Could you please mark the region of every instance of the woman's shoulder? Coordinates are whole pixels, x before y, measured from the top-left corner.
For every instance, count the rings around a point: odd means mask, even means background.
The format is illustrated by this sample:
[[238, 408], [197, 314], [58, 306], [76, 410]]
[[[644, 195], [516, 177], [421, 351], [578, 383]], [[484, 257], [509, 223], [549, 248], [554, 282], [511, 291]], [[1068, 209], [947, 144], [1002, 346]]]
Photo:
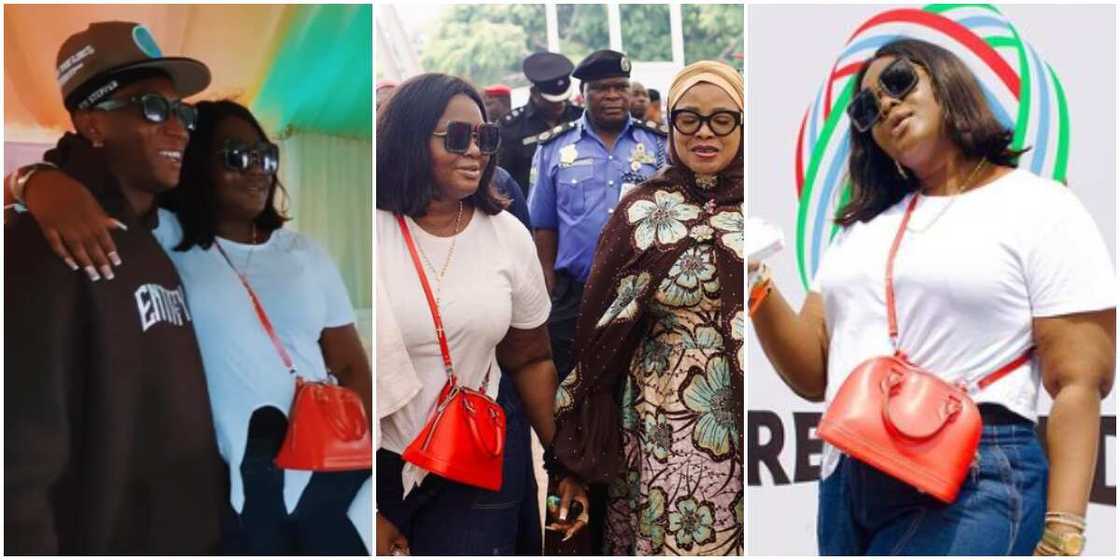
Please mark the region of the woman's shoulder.
[[997, 179], [994, 185], [1000, 200], [999, 204], [1013, 213], [1024, 212], [1029, 215], [1052, 214], [1081, 206], [1080, 200], [1070, 187], [1056, 180], [1040, 176], [1023, 169], [1012, 169], [1003, 176]]

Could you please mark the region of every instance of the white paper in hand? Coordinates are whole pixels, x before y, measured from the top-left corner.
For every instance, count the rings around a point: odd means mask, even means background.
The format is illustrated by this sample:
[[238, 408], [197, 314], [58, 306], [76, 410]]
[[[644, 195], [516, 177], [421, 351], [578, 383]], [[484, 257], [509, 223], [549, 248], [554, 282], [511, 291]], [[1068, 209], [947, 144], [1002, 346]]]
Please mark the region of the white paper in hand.
[[784, 246], [784, 234], [780, 229], [757, 218], [747, 218], [744, 233], [748, 261], [760, 261], [782, 250]]

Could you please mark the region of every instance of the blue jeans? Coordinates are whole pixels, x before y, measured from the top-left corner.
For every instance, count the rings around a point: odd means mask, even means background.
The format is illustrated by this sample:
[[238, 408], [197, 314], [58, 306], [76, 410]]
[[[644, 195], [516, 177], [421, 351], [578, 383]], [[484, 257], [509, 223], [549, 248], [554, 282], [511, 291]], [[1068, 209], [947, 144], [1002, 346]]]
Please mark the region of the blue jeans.
[[1041, 537], [1045, 508], [1048, 466], [1032, 424], [1023, 422], [1015, 424], [984, 426], [979, 449], [979, 461], [973, 465], [955, 503], [944, 504], [904, 483], [845, 455], [834, 472], [820, 483], [817, 532], [819, 551], [821, 555], [1030, 555]]
[[377, 478], [376, 490], [378, 510], [408, 538], [411, 555], [421, 556], [476, 555], [539, 555], [543, 546], [536, 495], [537, 487], [533, 472], [529, 425], [512, 382], [503, 374], [497, 401], [506, 412], [506, 440], [503, 456], [503, 476], [501, 490], [494, 492], [458, 483], [429, 473], [420, 487], [412, 490], [407, 498], [402, 498], [400, 470], [403, 465], [399, 455], [382, 449], [377, 451]]

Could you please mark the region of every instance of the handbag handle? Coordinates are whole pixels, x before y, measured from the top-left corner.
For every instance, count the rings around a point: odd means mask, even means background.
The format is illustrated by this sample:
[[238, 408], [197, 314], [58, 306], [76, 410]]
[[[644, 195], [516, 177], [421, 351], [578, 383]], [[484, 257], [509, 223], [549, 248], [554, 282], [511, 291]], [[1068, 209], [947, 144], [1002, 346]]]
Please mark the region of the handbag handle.
[[918, 440], [923, 440], [931, 438], [939, 432], [953, 416], [962, 410], [962, 406], [959, 396], [949, 393], [937, 409], [937, 421], [923, 423], [924, 429], [920, 429], [916, 426], [910, 424], [897, 422], [893, 419], [891, 403], [892, 398], [905, 380], [906, 373], [892, 370], [882, 381], [880, 386], [883, 393], [882, 406], [882, 415], [887, 424], [897, 432], [911, 439]]
[[[906, 359], [898, 345], [898, 329], [893, 282], [894, 261], [912, 215], [918, 200], [918, 194], [914, 193], [906, 209], [890, 248], [886, 265], [885, 282], [885, 294], [889, 335], [896, 356]], [[975, 381], [963, 379], [956, 384], [968, 394], [973, 394], [981, 390], [1010, 373], [1025, 363], [1031, 358], [1034, 348], [1032, 346], [1019, 356], [996, 370]]]
[[284, 364], [288, 369], [290, 374], [296, 374], [296, 369], [290, 356], [279, 339], [263, 307], [254, 291], [244, 275], [236, 268], [222, 247], [220, 242], [215, 240], [214, 245], [230, 267], [235, 273], [246, 290], [253, 305], [259, 321], [271, 341], [274, 348]]
[[494, 426], [495, 436], [495, 445], [494, 449], [488, 449], [483, 441], [478, 428], [477, 410], [471, 402], [468, 392], [462, 400], [463, 407], [467, 413], [468, 423], [473, 437], [478, 447], [492, 456], [496, 457], [501, 455], [504, 447], [504, 436], [502, 428], [498, 422], [498, 416], [495, 410], [490, 407], [486, 407], [487, 412], [489, 412], [491, 424]]

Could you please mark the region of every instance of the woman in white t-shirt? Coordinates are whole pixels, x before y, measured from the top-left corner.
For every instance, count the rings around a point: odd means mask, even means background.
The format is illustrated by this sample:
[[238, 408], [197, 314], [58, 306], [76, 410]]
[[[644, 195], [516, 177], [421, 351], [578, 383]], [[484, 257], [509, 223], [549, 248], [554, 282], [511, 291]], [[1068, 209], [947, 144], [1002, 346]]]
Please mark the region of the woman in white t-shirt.
[[[1100, 401], [1111, 389], [1115, 357], [1115, 282], [1107, 251], [1093, 221], [1076, 197], [1064, 186], [1014, 168], [1019, 153], [1009, 147], [1013, 136], [993, 116], [974, 76], [953, 53], [924, 41], [901, 39], [884, 45], [855, 75], [859, 87], [848, 111], [852, 124], [849, 169], [853, 189], [850, 202], [837, 213], [842, 230], [826, 255], [800, 312], [795, 312], [771, 284], [764, 268], [751, 261], [751, 320], [766, 355], [791, 389], [808, 400], [831, 402], [848, 373], [864, 360], [904, 349], [912, 362], [953, 381], [982, 377], [1034, 349], [1034, 357], [974, 396], [984, 420], [979, 453], [955, 503], [947, 505], [828, 446], [823, 460], [818, 519], [818, 543], [822, 554], [1014, 555], [1078, 551], [1097, 454]], [[893, 276], [898, 329], [897, 347], [889, 338], [885, 293], [885, 272], [889, 249], [912, 201], [914, 208], [895, 258]], [[1034, 433], [1039, 384], [1054, 398], [1047, 429], [1048, 451], [1045, 456]]]
[[[555, 428], [552, 407], [557, 384], [546, 325], [551, 303], [529, 231], [503, 207], [507, 204], [491, 183], [496, 165], [497, 127], [486, 123], [484, 103], [477, 90], [461, 79], [441, 74], [424, 74], [404, 82], [378, 111], [376, 261], [379, 287], [392, 303], [377, 312], [393, 314], [399, 333], [378, 333], [378, 339], [402, 341], [420, 387], [418, 393], [380, 421], [380, 447], [377, 453], [378, 554], [408, 551], [419, 555], [539, 553], [539, 533], [536, 553], [520, 548], [517, 541], [523, 528], [539, 523], [535, 507], [526, 513], [521, 504], [535, 502], [535, 492], [525, 420], [526, 416], [544, 445], [549, 445]], [[455, 372], [462, 386], [481, 389], [505, 407], [507, 420], [501, 490], [494, 492], [451, 481], [403, 461], [401, 456], [432, 415], [439, 394], [448, 379], [429, 306], [396, 216], [400, 214], [415, 244], [444, 327]], [[503, 380], [500, 370], [508, 372], [513, 383]], [[378, 349], [379, 354], [400, 348]]]

